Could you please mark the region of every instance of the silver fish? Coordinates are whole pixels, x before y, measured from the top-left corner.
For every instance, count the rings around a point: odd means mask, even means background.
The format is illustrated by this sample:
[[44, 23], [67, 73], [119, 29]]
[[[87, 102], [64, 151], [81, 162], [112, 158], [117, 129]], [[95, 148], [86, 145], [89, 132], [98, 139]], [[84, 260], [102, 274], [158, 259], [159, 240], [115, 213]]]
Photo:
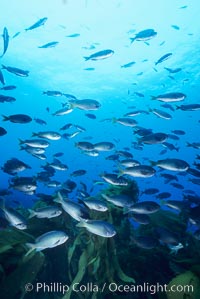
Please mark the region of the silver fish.
[[85, 199], [83, 200], [82, 200], [85, 205], [91, 210], [95, 210], [97, 211], [104, 212], [108, 210], [108, 208], [105, 202], [101, 201], [102, 200], [92, 199]]
[[58, 140], [62, 137], [61, 136], [59, 133], [52, 131], [46, 131], [44, 132], [32, 133], [32, 137], [47, 138], [45, 139], [54, 140]]
[[85, 99], [81, 100], [71, 100], [69, 101], [70, 105], [70, 107], [71, 109], [76, 108], [78, 108], [82, 110], [98, 110], [101, 106], [101, 105], [98, 101], [91, 99]]
[[36, 216], [38, 218], [48, 218], [48, 219], [52, 218], [57, 217], [62, 214], [62, 210], [58, 207], [54, 206], [46, 206], [46, 207], [35, 209], [37, 210], [28, 209], [29, 213], [30, 213], [29, 218], [35, 217]]
[[34, 250], [39, 251], [41, 251], [48, 248], [53, 248], [63, 244], [67, 241], [69, 237], [68, 236], [65, 232], [54, 230], [56, 231], [50, 231], [36, 238], [35, 243], [26, 243], [26, 245], [30, 250], [25, 254], [27, 255]]
[[93, 146], [94, 150], [101, 151], [110, 151], [114, 149], [115, 147], [115, 145], [113, 143], [109, 142], [98, 142], [100, 143], [95, 143]]
[[120, 169], [120, 173], [119, 176], [124, 175], [124, 174], [129, 175], [133, 177], [135, 177], [148, 178], [154, 176], [156, 171], [150, 166], [144, 165], [137, 165], [139, 166], [129, 167], [124, 169]]
[[180, 159], [170, 158], [168, 159], [160, 160], [156, 162], [152, 162], [152, 165], [160, 166], [159, 167], [167, 170], [183, 172], [188, 170], [189, 166], [189, 164], [185, 161]]
[[84, 227], [90, 232], [96, 235], [108, 238], [113, 237], [116, 233], [116, 232], [112, 224], [108, 223], [104, 221], [98, 220], [89, 220], [87, 221], [82, 221], [75, 226], [80, 227]]
[[156, 144], [162, 143], [166, 141], [168, 137], [168, 135], [164, 133], [153, 133], [146, 136], [142, 137], [138, 140], [139, 145], [141, 143], [142, 143], [151, 145]]
[[125, 208], [125, 213], [130, 212], [132, 212], [140, 214], [152, 214], [156, 212], [160, 209], [160, 205], [155, 202], [151, 201], [141, 201], [143, 202], [138, 202], [133, 205], [133, 206], [126, 209]]
[[87, 210], [80, 205], [70, 200], [64, 200], [60, 192], [58, 192], [58, 196], [54, 201], [61, 204], [62, 207], [65, 211], [67, 213], [73, 218], [78, 221], [81, 221], [83, 219], [88, 219], [89, 217]]
[[186, 97], [186, 95], [182, 93], [178, 92], [172, 92], [170, 93], [164, 94], [156, 96], [152, 96], [152, 100], [158, 100], [164, 102], [176, 102], [184, 100]]
[[49, 142], [45, 141], [46, 140], [37, 139], [27, 140], [23, 140], [19, 139], [20, 145], [24, 144], [30, 147], [39, 148], [45, 148], [49, 146]]
[[126, 195], [121, 194], [117, 195], [109, 195], [109, 196], [105, 194], [101, 194], [101, 196], [109, 202], [113, 203], [115, 206], [120, 207], [129, 207], [133, 205], [134, 203], [132, 198]]
[[12, 209], [8, 208], [5, 207], [5, 204], [3, 200], [0, 204], [1, 204], [0, 208], [3, 212], [5, 217], [11, 226], [13, 226], [17, 228], [18, 229], [23, 230], [27, 228], [26, 221], [24, 217], [16, 211]]
[[150, 109], [150, 112], [152, 112], [160, 118], [168, 120], [170, 120], [172, 117], [170, 114], [165, 112], [165, 111], [158, 109]]

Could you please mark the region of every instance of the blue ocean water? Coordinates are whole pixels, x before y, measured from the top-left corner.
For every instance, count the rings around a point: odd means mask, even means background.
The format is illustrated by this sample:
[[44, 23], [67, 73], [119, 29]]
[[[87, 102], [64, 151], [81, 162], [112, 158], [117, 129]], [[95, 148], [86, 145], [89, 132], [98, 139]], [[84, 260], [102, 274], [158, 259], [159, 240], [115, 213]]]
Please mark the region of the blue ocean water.
[[[1, 168], [10, 158], [17, 158], [32, 167], [16, 175], [36, 178], [37, 186], [36, 192], [31, 195], [12, 189], [11, 182], [13, 176], [1, 170], [0, 189], [8, 189], [12, 192], [5, 197], [6, 205], [14, 207], [21, 206], [28, 209], [38, 200], [37, 193], [53, 195], [60, 189], [47, 187], [45, 183], [37, 180], [37, 174], [43, 171], [42, 166], [52, 162], [56, 153], [64, 153], [58, 159], [69, 167], [65, 172], [57, 170], [51, 179], [63, 183], [70, 179], [78, 185], [68, 197], [76, 202], [83, 183], [87, 186], [88, 196], [95, 196], [111, 186], [101, 178], [104, 173], [119, 173], [122, 157], [114, 161], [105, 158], [121, 150], [132, 154], [134, 159], [145, 165], [151, 165], [151, 161], [173, 158], [186, 161], [192, 169], [199, 170], [193, 163], [198, 163], [199, 147], [188, 147], [188, 143], [200, 143], [199, 134], [200, 116], [199, 111], [176, 109], [182, 105], [199, 104], [199, 49], [200, 27], [199, 17], [200, 3], [196, 0], [125, 1], [115, 0], [104, 1], [98, 0], [61, 0], [25, 1], [3, 0], [1, 5], [0, 20], [0, 32], [6, 27], [9, 35], [8, 49], [1, 59], [1, 64], [29, 71], [28, 77], [21, 77], [1, 69], [6, 85], [16, 85], [16, 90], [2, 90], [5, 85], [1, 84], [0, 95], [16, 97], [16, 102], [0, 103], [1, 115], [26, 114], [32, 118], [30, 123], [23, 124], [6, 121], [1, 116], [0, 125], [8, 132], [1, 138], [1, 149], [0, 162]], [[122, 176], [136, 181], [140, 192], [150, 188], [158, 188], [160, 192], [172, 193], [169, 199], [182, 201], [187, 190], [191, 190], [195, 196], [199, 194], [199, 177], [186, 172], [182, 173], [164, 170], [154, 165], [155, 175], [149, 178]], [[76, 136], [67, 139], [62, 137], [58, 140], [49, 141], [51, 145], [45, 150], [46, 160], [41, 160], [20, 149], [19, 140], [32, 139], [32, 134], [43, 131], [54, 131], [61, 134], [79, 132]], [[74, 108], [71, 113], [61, 116], [52, 115], [58, 110], [64, 108], [63, 104], [70, 105], [68, 99], [63, 95], [56, 97], [42, 94], [47, 91], [59, 91], [63, 94], [70, 94], [79, 99], [94, 99], [100, 103], [100, 108], [94, 111], [90, 111]], [[167, 141], [178, 149], [171, 150], [163, 144], [143, 144], [138, 141], [141, 137], [136, 134], [136, 127], [151, 129], [155, 133], [160, 132], [168, 135]], [[115, 144], [114, 150], [101, 152], [95, 157], [87, 155], [77, 147], [77, 142], [88, 141], [93, 144], [106, 141]], [[186, 95], [185, 101], [169, 103], [169, 107], [161, 107], [166, 103], [152, 99], [152, 97], [177, 91]], [[124, 117], [125, 113], [140, 110], [147, 112], [130, 118], [137, 121], [137, 126], [133, 128], [119, 124], [116, 119]], [[157, 34], [151, 39], [130, 41], [140, 32], [147, 29], [153, 29]], [[113, 55], [104, 59], [83, 59], [106, 49], [114, 51]], [[182, 187], [174, 186], [163, 178], [163, 173], [176, 175], [177, 181]], [[151, 109], [159, 109], [170, 114], [172, 118], [168, 120], [154, 114]], [[48, 18], [43, 25], [29, 30], [25, 30], [44, 17]], [[153, 195], [149, 196], [143, 194], [140, 200], [152, 200], [164, 204]], [[75, 177], [71, 175], [75, 170], [86, 170], [85, 175]], [[168, 59], [155, 64], [163, 55], [173, 53]], [[40, 47], [54, 41], [59, 43], [52, 47], [42, 48]], [[59, 129], [70, 122], [72, 127], [64, 132]], [[38, 124], [33, 118], [37, 118], [46, 121], [45, 125]], [[0, 53], [3, 53], [3, 36], [0, 40]], [[174, 130], [184, 130], [184, 135], [174, 134]], [[87, 117], [86, 113], [92, 113], [96, 118]], [[77, 130], [77, 126], [81, 126], [85, 131]], [[172, 139], [174, 135], [178, 137], [177, 140]]]

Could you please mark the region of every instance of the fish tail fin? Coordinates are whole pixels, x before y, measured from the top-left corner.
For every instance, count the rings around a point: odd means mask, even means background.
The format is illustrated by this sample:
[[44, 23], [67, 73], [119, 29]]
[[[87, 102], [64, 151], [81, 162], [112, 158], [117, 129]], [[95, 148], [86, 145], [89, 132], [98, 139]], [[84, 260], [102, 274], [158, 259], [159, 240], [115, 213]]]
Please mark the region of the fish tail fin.
[[5, 206], [5, 200], [2, 198], [0, 198], [0, 209], [3, 210], [4, 210]]
[[58, 191], [57, 196], [54, 200], [54, 202], [61, 203], [63, 200], [63, 198], [60, 192], [59, 193]]
[[148, 111], [151, 112], [154, 110], [150, 107], [148, 107]]
[[24, 144], [24, 141], [18, 138], [20, 145]]
[[2, 65], [2, 69], [6, 69], [6, 66], [2, 64], [1, 67]]
[[33, 132], [32, 135], [32, 137], [36, 137], [38, 134]]
[[82, 57], [86, 60], [84, 61], [88, 61], [90, 59], [89, 55], [88, 57], [83, 56], [85, 57]]
[[186, 141], [187, 147], [191, 147], [191, 143], [187, 142]]
[[143, 143], [141, 138], [140, 137], [136, 137], [136, 140], [139, 146], [140, 145]]
[[123, 212], [124, 215], [129, 213], [130, 212], [130, 208], [128, 207], [124, 207]]
[[30, 214], [28, 218], [30, 219], [34, 217], [36, 214], [36, 212], [34, 210], [30, 209], [28, 209], [28, 211]]
[[68, 106], [69, 111], [70, 109], [74, 109], [75, 108], [75, 104], [72, 102], [74, 101], [70, 102], [69, 101]]
[[154, 161], [150, 160], [149, 163], [150, 161], [151, 166], [156, 166], [158, 164]]
[[178, 152], [180, 148], [181, 147], [175, 147], [175, 150]]
[[81, 220], [77, 225], [76, 223], [76, 227], [85, 227], [87, 222], [87, 220]]
[[25, 150], [25, 146], [21, 145], [20, 148], [20, 150]]
[[120, 178], [122, 175], [123, 177], [124, 172], [122, 168], [118, 167], [118, 169], [119, 173], [117, 177]]
[[4, 115], [2, 115], [3, 119], [3, 121], [8, 121], [9, 119], [10, 118]]
[[23, 259], [23, 261], [27, 260], [27, 257], [31, 258], [33, 253], [35, 253], [36, 250], [35, 245], [34, 243], [25, 243], [25, 246], [28, 247], [29, 250], [27, 252], [24, 256]]
[[155, 100], [156, 98], [156, 96], [152, 96], [151, 94], [151, 100]]
[[117, 122], [117, 118], [113, 117], [112, 119], [112, 123], [116, 123]]
[[130, 38], [131, 44], [135, 41], [135, 36], [134, 38]]
[[101, 197], [106, 200], [108, 199], [108, 196], [105, 194], [101, 194]]
[[180, 108], [180, 106], [176, 105], [176, 110], [179, 110]]

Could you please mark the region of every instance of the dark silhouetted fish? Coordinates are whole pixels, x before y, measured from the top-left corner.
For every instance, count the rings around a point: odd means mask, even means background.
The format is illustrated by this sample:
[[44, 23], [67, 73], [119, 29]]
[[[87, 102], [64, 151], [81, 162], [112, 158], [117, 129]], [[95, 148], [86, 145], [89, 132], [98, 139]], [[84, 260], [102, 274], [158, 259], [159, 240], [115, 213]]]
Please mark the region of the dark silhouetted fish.
[[166, 178], [165, 183], [168, 183], [174, 180], [177, 181], [178, 181], [178, 180], [177, 176], [169, 174], [162, 173], [160, 176], [165, 178], [165, 180]]
[[60, 152], [56, 153], [52, 156], [56, 157], [60, 157], [64, 155], [64, 153]]
[[185, 131], [181, 130], [172, 130], [171, 132], [177, 135], [185, 135], [186, 134]]
[[171, 25], [172, 28], [176, 30], [180, 30], [180, 27], [176, 25]]
[[93, 61], [105, 59], [113, 55], [114, 53], [114, 51], [109, 49], [107, 50], [103, 50], [90, 55], [91, 56], [85, 57], [84, 57], [86, 61], [89, 60], [95, 60]]
[[172, 134], [168, 134], [168, 138], [174, 140], [178, 141], [180, 138], [176, 135]]
[[5, 82], [2, 71], [0, 69], [0, 81], [4, 86], [5, 84]]
[[64, 95], [61, 93], [63, 92], [57, 91], [46, 91], [42, 93], [48, 96], [52, 96], [56, 97]]
[[4, 91], [10, 90], [8, 91], [16, 89], [16, 86], [14, 85], [7, 85], [9, 86], [5, 86], [1, 88], [0, 89], [2, 90], [6, 90]]
[[89, 68], [84, 68], [84, 70], [91, 71], [95, 70], [95, 68], [91, 67]]
[[3, 35], [4, 47], [3, 53], [0, 57], [3, 57], [5, 54], [8, 48], [9, 42], [9, 36], [8, 31], [6, 27], [4, 27], [3, 33], [2, 37]]
[[71, 176], [76, 177], [81, 176], [85, 174], [86, 174], [86, 170], [81, 169], [79, 170], [73, 171], [71, 174]]
[[159, 64], [170, 58], [172, 55], [172, 53], [168, 53], [164, 55], [155, 62], [155, 65]]
[[135, 213], [134, 215], [134, 212], [131, 216], [131, 218], [135, 221], [140, 224], [146, 225], [150, 223], [150, 217], [148, 215], [144, 214], [139, 214]]
[[91, 119], [96, 119], [96, 116], [95, 115], [90, 113], [87, 113], [84, 115]]
[[0, 103], [9, 102], [13, 102], [17, 100], [13, 97], [8, 96], [0, 95]]
[[74, 38], [75, 37], [79, 37], [81, 35], [79, 33], [75, 33], [73, 34], [68, 35], [65, 37], [69, 37]]
[[48, 18], [46, 17], [39, 19], [38, 21], [29, 27], [25, 29], [27, 31], [35, 29], [43, 25], [44, 25]]
[[160, 241], [166, 244], [175, 245], [179, 244], [178, 236], [174, 232], [168, 231], [170, 230], [163, 228], [165, 227], [157, 227], [155, 230], [156, 234], [157, 234]]
[[38, 48], [46, 48], [44, 49], [48, 48], [52, 48], [56, 46], [56, 44], [57, 46], [59, 42], [55, 41], [51, 42], [50, 42], [41, 46], [38, 46]]
[[145, 189], [145, 190], [141, 192], [141, 197], [143, 194], [147, 195], [151, 195], [155, 194], [159, 192], [159, 189], [155, 188], [147, 188], [149, 189]]
[[176, 109], [179, 109], [185, 111], [196, 111], [200, 110], [200, 104], [186, 104], [188, 105], [184, 105], [176, 106]]
[[133, 237], [132, 240], [137, 246], [143, 249], [151, 250], [151, 249], [155, 248], [158, 243], [156, 239], [150, 236], [139, 236], [137, 237]]
[[3, 117], [3, 121], [9, 121], [13, 123], [17, 123], [24, 124], [28, 123], [32, 121], [32, 118], [30, 116], [23, 114], [17, 114], [13, 115], [7, 116], [2, 115]]
[[161, 199], [165, 199], [171, 197], [171, 193], [167, 192], [161, 192], [163, 193], [158, 193], [160, 194], [156, 195], [156, 198]]
[[23, 171], [27, 169], [31, 169], [31, 167], [23, 162], [24, 161], [21, 161], [16, 158], [11, 158], [13, 159], [8, 160], [4, 165], [2, 168], [3, 171], [9, 174], [14, 175], [18, 173], [19, 172]]
[[73, 124], [69, 123], [60, 128], [60, 130], [66, 130], [71, 128], [73, 126], [71, 125]]
[[156, 36], [157, 34], [158, 33], [153, 30], [155, 29], [146, 29], [142, 31], [141, 31], [136, 34], [134, 38], [130, 38], [131, 42], [131, 43], [136, 40], [137, 41], [144, 41], [144, 42], [149, 40]]
[[176, 182], [170, 184], [172, 185], [172, 186], [178, 189], [183, 190], [184, 188], [184, 186], [178, 183], [174, 183]]
[[144, 97], [144, 94], [143, 94], [139, 92], [135, 92], [133, 93], [139, 97]]
[[0, 136], [3, 136], [7, 134], [7, 131], [2, 127], [0, 127]]
[[132, 61], [133, 62], [130, 62], [121, 66], [121, 68], [128, 68], [133, 66], [136, 62]]
[[47, 125], [46, 121], [43, 120], [39, 118], [34, 118], [34, 121], [39, 124], [42, 125]]
[[187, 171], [188, 173], [196, 177], [200, 178], [200, 171], [197, 170], [189, 167]]
[[20, 69], [18, 68], [8, 66], [2, 65], [2, 69], [5, 69], [9, 72], [18, 76], [23, 77], [28, 77], [29, 75], [29, 71]]
[[18, 36], [20, 36], [18, 35], [22, 32], [16, 32], [12, 37], [12, 38], [16, 38]]
[[177, 68], [173, 69], [165, 67], [163, 68], [165, 69], [170, 73], [176, 73], [181, 71], [183, 69], [181, 68]]

